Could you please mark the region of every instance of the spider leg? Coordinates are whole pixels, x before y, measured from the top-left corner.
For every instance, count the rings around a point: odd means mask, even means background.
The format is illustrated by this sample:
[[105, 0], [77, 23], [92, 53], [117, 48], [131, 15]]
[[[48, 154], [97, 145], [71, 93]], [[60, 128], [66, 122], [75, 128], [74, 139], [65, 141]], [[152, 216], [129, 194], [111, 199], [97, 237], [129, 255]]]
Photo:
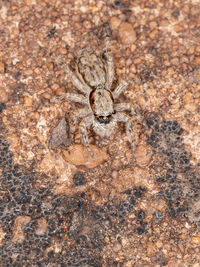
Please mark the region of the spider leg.
[[114, 78], [115, 71], [114, 68], [114, 63], [113, 56], [111, 48], [111, 42], [110, 37], [108, 32], [106, 32], [104, 47], [104, 53], [106, 57], [106, 80], [105, 87], [107, 90], [111, 90], [112, 85]]
[[67, 73], [68, 76], [74, 86], [80, 91], [85, 94], [89, 94], [90, 90], [91, 91], [90, 87], [80, 81], [69, 67], [65, 62], [64, 64], [64, 59], [60, 56], [58, 56], [52, 55], [53, 62], [62, 68], [65, 73]]
[[145, 127], [147, 127], [146, 123], [145, 123], [140, 114], [136, 113], [136, 111], [134, 109], [133, 105], [129, 103], [117, 103], [119, 104], [115, 104], [115, 109], [117, 112], [126, 111], [124, 110], [129, 110], [131, 111], [131, 115], [134, 115], [139, 123]]
[[120, 122], [124, 122], [126, 127], [126, 130], [129, 136], [129, 138], [131, 145], [133, 153], [134, 155], [135, 148], [135, 144], [133, 136], [133, 122], [130, 117], [130, 115], [129, 117], [126, 113], [120, 112], [119, 112], [115, 114], [115, 119]]
[[112, 95], [113, 93], [113, 98], [116, 99], [117, 99], [122, 92], [128, 87], [129, 83], [127, 81], [123, 80], [122, 80], [118, 86], [113, 90]]
[[88, 107], [86, 107], [76, 110], [74, 110], [72, 114], [72, 118], [70, 122], [70, 133], [72, 137], [72, 141], [74, 137], [75, 128], [77, 123], [77, 121], [80, 117], [81, 118], [85, 117], [86, 116], [90, 113], [90, 111]]
[[89, 146], [89, 141], [87, 131], [87, 127], [91, 126], [91, 125], [93, 121], [93, 117], [94, 116], [90, 115], [86, 117], [82, 119], [82, 120], [79, 125], [79, 130], [81, 138], [81, 143], [85, 146], [86, 146], [91, 156], [93, 156], [93, 154]]
[[87, 98], [84, 96], [79, 94], [69, 93], [63, 93], [63, 94], [57, 97], [53, 97], [50, 101], [52, 103], [53, 103], [59, 100], [67, 100], [73, 102], [77, 102], [83, 104], [87, 104], [88, 102], [87, 103]]

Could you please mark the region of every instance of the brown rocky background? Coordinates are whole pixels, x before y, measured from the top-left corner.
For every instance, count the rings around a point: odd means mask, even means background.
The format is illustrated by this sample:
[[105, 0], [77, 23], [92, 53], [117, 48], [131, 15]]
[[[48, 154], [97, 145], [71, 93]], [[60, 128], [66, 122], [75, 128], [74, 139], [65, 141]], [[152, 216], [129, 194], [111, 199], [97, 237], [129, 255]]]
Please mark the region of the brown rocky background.
[[[184, 1], [107, 0], [56, 0], [41, 1], [37, 0], [0, 1], [0, 183], [0, 266], [5, 267], [9, 266], [88, 267], [113, 266], [134, 267], [161, 266], [178, 267], [200, 267], [200, 125], [200, 5], [198, 0]], [[62, 101], [49, 101], [64, 92], [76, 90], [67, 78], [62, 69], [52, 63], [51, 54], [61, 55], [73, 67], [76, 52], [87, 45], [100, 54], [103, 48], [103, 42], [99, 34], [104, 24], [108, 24], [111, 30], [112, 47], [116, 70], [116, 78], [114, 86], [124, 77], [132, 81], [128, 89], [119, 99], [134, 104], [146, 120], [147, 129], [135, 122], [135, 135], [136, 149], [134, 157], [123, 124], [119, 124], [113, 136], [107, 139], [101, 139], [89, 130], [94, 157], [90, 157], [86, 149], [81, 145], [78, 131], [75, 137], [75, 144], [71, 143], [70, 138], [67, 134], [68, 126], [67, 122], [72, 110], [80, 106], [76, 104]]]

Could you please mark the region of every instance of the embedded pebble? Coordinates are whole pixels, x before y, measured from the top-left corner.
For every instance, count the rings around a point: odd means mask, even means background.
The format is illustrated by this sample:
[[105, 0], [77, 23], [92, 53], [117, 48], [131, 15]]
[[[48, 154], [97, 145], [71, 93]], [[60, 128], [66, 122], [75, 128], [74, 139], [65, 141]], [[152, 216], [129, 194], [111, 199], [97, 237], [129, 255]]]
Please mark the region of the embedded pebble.
[[0, 102], [6, 103], [8, 100], [8, 93], [4, 87], [2, 86], [0, 86], [0, 93], [1, 91], [0, 96]]
[[0, 247], [2, 245], [4, 238], [4, 237], [6, 234], [2, 229], [1, 227], [0, 229]]
[[113, 16], [110, 20], [110, 27], [113, 31], [114, 30], [118, 29], [119, 25], [120, 25], [121, 21], [119, 18], [114, 16], [114, 18]]
[[0, 74], [4, 74], [5, 72], [5, 64], [4, 63], [0, 61]]
[[165, 212], [165, 211], [167, 208], [167, 204], [165, 200], [161, 199], [154, 199], [156, 200], [152, 200], [151, 206], [153, 210], [154, 211]]
[[136, 34], [131, 24], [126, 22], [122, 22], [120, 25], [119, 30], [119, 35], [123, 44], [131, 44], [135, 42], [136, 40]]
[[13, 234], [12, 241], [15, 243], [22, 243], [25, 239], [25, 234], [23, 230], [23, 227], [32, 219], [28, 216], [18, 216], [15, 220], [15, 222], [13, 228]]
[[113, 251], [116, 252], [120, 251], [122, 248], [121, 244], [119, 242], [115, 242], [113, 247]]
[[195, 57], [195, 63], [199, 65], [200, 63], [200, 56], [196, 56], [198, 57]]
[[146, 145], [141, 145], [137, 146], [135, 153], [135, 157], [137, 165], [141, 167], [144, 167], [148, 165], [151, 159], [152, 153], [152, 151], [146, 147], [144, 146]]
[[29, 107], [32, 106], [32, 97], [26, 96], [24, 98], [24, 105], [25, 107]]
[[156, 35], [158, 34], [158, 30], [156, 29], [154, 29], [150, 32], [149, 36], [151, 39], [155, 39]]
[[38, 235], [44, 235], [46, 232], [48, 224], [47, 223], [46, 219], [42, 218], [40, 218], [39, 220], [38, 218], [37, 224], [38, 222], [38, 226], [35, 232], [37, 236]]
[[199, 245], [200, 243], [200, 237], [198, 236], [193, 236], [192, 239], [192, 243], [195, 245]]
[[171, 61], [172, 65], [178, 66], [179, 64], [179, 60], [176, 56], [175, 58], [172, 58]]
[[83, 23], [84, 28], [89, 29], [91, 29], [92, 25], [91, 21], [87, 20], [86, 19]]

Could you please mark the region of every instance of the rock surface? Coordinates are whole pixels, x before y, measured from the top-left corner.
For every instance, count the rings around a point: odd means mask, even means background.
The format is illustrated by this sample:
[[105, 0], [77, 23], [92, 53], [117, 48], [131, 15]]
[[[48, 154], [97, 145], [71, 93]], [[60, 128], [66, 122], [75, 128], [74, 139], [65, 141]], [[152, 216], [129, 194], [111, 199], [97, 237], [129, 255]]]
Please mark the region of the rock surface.
[[[200, 260], [200, 178], [199, 168], [200, 152], [199, 104], [200, 94], [200, 47], [199, 43], [200, 9], [199, 1], [138, 1], [58, 0], [54, 1], [22, 0], [20, 1], [0, 1], [0, 254], [0, 267], [17, 266], [100, 266], [104, 267], [111, 266], [135, 267], [144, 266], [179, 266], [198, 267]], [[73, 69], [76, 55], [83, 47], [89, 47], [101, 55], [103, 50], [103, 41], [99, 34], [105, 25], [110, 25], [115, 71], [113, 90], [122, 78], [130, 81], [129, 87], [116, 101], [134, 104], [148, 126], [143, 128], [132, 115], [136, 151], [133, 155], [130, 142], [123, 123], [119, 123], [111, 137], [107, 138], [99, 138], [89, 127], [87, 130], [94, 157], [81, 145], [78, 130], [79, 120], [75, 134], [74, 145], [68, 141], [66, 125], [57, 128], [61, 118], [70, 119], [73, 112], [81, 108], [82, 104], [66, 101], [50, 101], [64, 92], [81, 93], [72, 84], [64, 69], [53, 64], [51, 55], [61, 56], [65, 62]], [[51, 145], [56, 149], [49, 148], [49, 140], [52, 135]]]

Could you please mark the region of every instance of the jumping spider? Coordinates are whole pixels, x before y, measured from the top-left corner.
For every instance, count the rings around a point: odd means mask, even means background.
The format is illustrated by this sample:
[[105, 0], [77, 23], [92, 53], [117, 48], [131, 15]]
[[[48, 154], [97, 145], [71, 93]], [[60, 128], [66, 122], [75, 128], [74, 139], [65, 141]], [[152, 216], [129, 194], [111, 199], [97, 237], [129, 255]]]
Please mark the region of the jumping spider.
[[133, 128], [132, 118], [123, 111], [130, 110], [132, 115], [135, 115], [138, 121], [143, 124], [139, 115], [137, 115], [130, 103], [115, 103], [116, 100], [123, 91], [128, 87], [129, 83], [126, 81], [122, 80], [118, 86], [112, 91], [112, 85], [114, 78], [114, 66], [112, 52], [110, 48], [111, 46], [109, 34], [105, 35], [104, 52], [102, 57], [97, 56], [95, 52], [90, 49], [85, 48], [80, 51], [76, 61], [76, 76], [73, 72], [61, 59], [54, 57], [54, 61], [56, 64], [61, 65], [63, 69], [67, 74], [73, 84], [82, 94], [68, 93], [63, 94], [59, 99], [65, 99], [69, 101], [77, 102], [85, 105], [85, 107], [73, 111], [71, 124], [70, 127], [70, 132], [73, 137], [77, 120], [80, 119], [79, 129], [81, 138], [81, 143], [87, 147], [90, 152], [88, 136], [86, 128], [92, 126], [95, 133], [102, 137], [109, 137], [113, 132], [118, 121], [119, 122], [124, 122], [126, 126], [126, 129], [129, 135], [130, 140], [134, 153]]

